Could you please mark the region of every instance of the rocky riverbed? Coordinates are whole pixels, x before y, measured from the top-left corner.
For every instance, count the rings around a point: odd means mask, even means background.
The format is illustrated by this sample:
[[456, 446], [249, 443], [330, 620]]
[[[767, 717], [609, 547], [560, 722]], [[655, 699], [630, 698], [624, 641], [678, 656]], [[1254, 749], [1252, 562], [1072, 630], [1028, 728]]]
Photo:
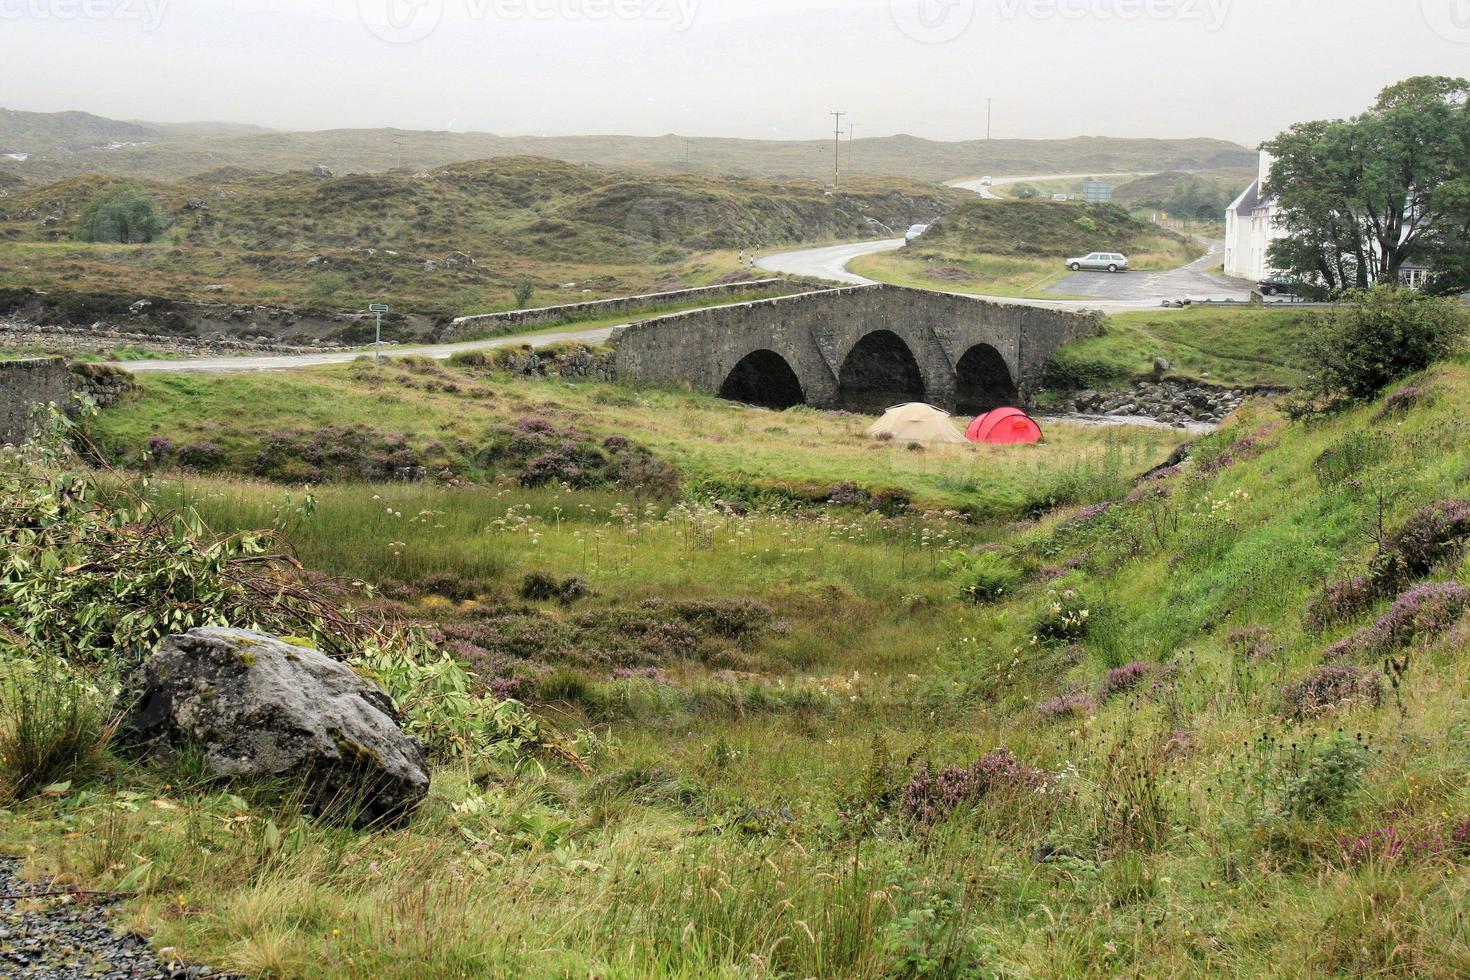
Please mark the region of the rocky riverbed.
[[44, 980], [181, 980], [224, 977], [208, 968], [165, 962], [153, 952], [144, 938], [114, 929], [110, 899], [78, 893], [46, 883], [25, 882], [16, 875], [16, 861], [0, 857], [0, 976]]
[[1193, 424], [1217, 425], [1238, 408], [1253, 391], [1241, 388], [1216, 387], [1202, 382], [1162, 380], [1142, 382], [1125, 391], [1104, 391], [1086, 390], [1069, 394], [1053, 407], [1063, 413], [1092, 416], [1127, 417], [1143, 417], [1165, 424], [1183, 427]]

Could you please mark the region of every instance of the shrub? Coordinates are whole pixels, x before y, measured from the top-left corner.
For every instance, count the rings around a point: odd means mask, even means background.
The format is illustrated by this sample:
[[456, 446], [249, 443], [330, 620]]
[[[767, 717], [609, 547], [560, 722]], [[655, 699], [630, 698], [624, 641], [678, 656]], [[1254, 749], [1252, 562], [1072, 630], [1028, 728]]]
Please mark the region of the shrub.
[[1378, 705], [1382, 697], [1382, 680], [1376, 673], [1351, 665], [1328, 664], [1320, 667], [1300, 682], [1286, 687], [1283, 692], [1285, 714], [1297, 719], [1310, 718], [1331, 710], [1356, 704]]
[[1112, 697], [1132, 690], [1139, 686], [1152, 670], [1151, 665], [1140, 662], [1135, 662], [1107, 671], [1099, 685], [1098, 696], [1099, 701], [1105, 701]]
[[167, 222], [155, 201], [136, 187], [123, 186], [101, 194], [86, 205], [81, 214], [75, 236], [79, 241], [97, 243], [139, 244], [153, 241], [167, 226]]
[[590, 594], [591, 590], [582, 579], [575, 577], [559, 580], [554, 576], [545, 572], [531, 572], [523, 578], [519, 591], [520, 597], [528, 601], [557, 601], [568, 605]]
[[42, 658], [22, 663], [0, 662], [0, 804], [7, 805], [34, 794], [45, 786], [74, 779], [84, 774], [99, 758], [112, 732], [104, 697], [95, 687], [79, 678], [66, 663], [54, 658]]
[[1360, 787], [1367, 760], [1364, 746], [1344, 736], [1337, 736], [1318, 749], [1295, 777], [1286, 784], [1280, 803], [1281, 816], [1299, 819], [1323, 815], [1333, 815], [1341, 812], [1348, 798]]
[[1445, 500], [1436, 502], [1418, 511], [1402, 526], [1387, 537], [1374, 570], [1375, 578], [1384, 585], [1399, 585], [1427, 576], [1439, 565], [1461, 554], [1470, 538], [1470, 500]]
[[1361, 637], [1361, 647], [1378, 654], [1407, 645], [1417, 639], [1435, 637], [1456, 623], [1470, 606], [1470, 590], [1455, 582], [1422, 584], [1411, 589], [1396, 599], [1390, 610]]
[[455, 602], [461, 602], [473, 599], [480, 595], [491, 591], [488, 583], [466, 578], [448, 571], [428, 574], [414, 584], [416, 591], [422, 594], [440, 596]]
[[997, 603], [1008, 596], [1024, 582], [1024, 575], [1013, 563], [994, 552], [982, 552], [978, 555], [959, 551], [947, 563], [958, 571], [958, 591], [961, 598], [977, 604]]
[[1307, 610], [1307, 626], [1314, 632], [1320, 634], [1330, 627], [1352, 619], [1372, 605], [1380, 595], [1379, 585], [1372, 579], [1366, 576], [1359, 576], [1328, 584], [1320, 597], [1309, 604]]
[[855, 484], [848, 482], [833, 486], [828, 492], [826, 499], [831, 504], [839, 506], [850, 506], [866, 508], [870, 502], [870, 495], [864, 490]]
[[1038, 704], [1036, 710], [1042, 719], [1048, 721], [1060, 721], [1089, 716], [1096, 710], [1097, 704], [1093, 697], [1081, 691], [1057, 696]]
[[1429, 393], [1429, 389], [1421, 385], [1406, 385], [1389, 395], [1385, 400], [1377, 416], [1380, 421], [1399, 414], [1407, 413], [1425, 399]]
[[222, 448], [214, 443], [205, 442], [184, 445], [177, 450], [176, 457], [180, 465], [192, 469], [205, 471], [218, 469], [225, 462], [225, 454]]
[[916, 773], [904, 790], [902, 804], [907, 816], [924, 823], [935, 823], [946, 819], [959, 809], [971, 807], [992, 794], [1011, 794], [1034, 791], [1046, 785], [1046, 775], [1040, 770], [1024, 764], [1003, 747], [988, 753], [969, 767], [951, 767], [937, 772], [927, 769]]
[[1314, 393], [1330, 400], [1364, 400], [1372, 398], [1396, 380], [1422, 370], [1451, 355], [1467, 331], [1467, 313], [1453, 301], [1402, 288], [1380, 287], [1351, 295], [1349, 302], [1317, 321], [1317, 326], [1305, 339], [1303, 351]]
[[309, 638], [330, 654], [352, 647], [367, 629], [343, 610], [339, 598], [304, 577], [294, 562], [278, 551], [279, 541], [271, 532], [240, 533], [221, 538], [207, 531], [196, 512], [159, 509], [148, 498], [90, 476], [73, 454], [45, 440], [0, 462], [0, 613], [0, 621], [37, 648], [52, 651], [70, 661], [123, 667], [150, 652], [166, 636], [199, 627], [241, 624], [279, 635]]
[[1033, 625], [1033, 640], [1050, 645], [1063, 645], [1078, 642], [1086, 637], [1092, 622], [1092, 612], [1087, 606], [1083, 597], [1075, 589], [1049, 591], [1047, 598]]

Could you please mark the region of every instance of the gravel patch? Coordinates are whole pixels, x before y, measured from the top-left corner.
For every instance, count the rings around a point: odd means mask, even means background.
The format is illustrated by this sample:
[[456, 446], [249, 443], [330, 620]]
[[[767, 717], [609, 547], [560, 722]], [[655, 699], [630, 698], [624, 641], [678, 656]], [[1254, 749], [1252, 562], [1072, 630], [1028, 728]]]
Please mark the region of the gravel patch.
[[16, 875], [17, 861], [0, 856], [0, 896], [36, 896], [0, 899], [0, 977], [51, 980], [185, 980], [208, 977], [224, 980], [224, 976], [206, 968], [161, 962], [142, 937], [117, 931], [112, 924], [111, 907], [115, 902], [104, 897], [49, 894], [51, 885], [23, 881]]

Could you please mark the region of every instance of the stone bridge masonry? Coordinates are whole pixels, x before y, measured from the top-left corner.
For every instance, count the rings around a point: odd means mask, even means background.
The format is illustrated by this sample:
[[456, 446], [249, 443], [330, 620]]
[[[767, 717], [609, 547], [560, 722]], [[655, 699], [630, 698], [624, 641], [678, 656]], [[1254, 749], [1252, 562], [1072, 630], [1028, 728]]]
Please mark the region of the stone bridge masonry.
[[35, 431], [34, 412], [37, 406], [52, 403], [62, 406], [71, 404], [72, 378], [66, 362], [59, 358], [32, 358], [16, 360], [0, 360], [0, 445], [17, 444], [26, 441]]
[[618, 380], [662, 384], [685, 384], [695, 390], [777, 409], [802, 404], [877, 414], [902, 402], [924, 401], [959, 414], [976, 414], [1004, 404], [1024, 403], [1039, 386], [1047, 359], [1061, 345], [1100, 330], [1098, 316], [992, 302], [968, 296], [885, 285], [873, 285], [803, 294], [680, 313], [632, 324], [616, 340], [615, 363]]

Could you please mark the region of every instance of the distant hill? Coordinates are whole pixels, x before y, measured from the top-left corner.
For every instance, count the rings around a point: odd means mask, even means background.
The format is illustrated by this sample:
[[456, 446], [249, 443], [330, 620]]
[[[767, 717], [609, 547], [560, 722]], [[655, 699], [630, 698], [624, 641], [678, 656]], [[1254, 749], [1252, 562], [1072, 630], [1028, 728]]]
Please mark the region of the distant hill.
[[[24, 163], [0, 160], [0, 166], [36, 184], [89, 172], [172, 181], [229, 166], [280, 173], [322, 164], [335, 170], [370, 174], [404, 167], [423, 170], [459, 161], [508, 156], [536, 156], [595, 166], [674, 173], [828, 180], [833, 168], [831, 140], [787, 141], [631, 136], [507, 137], [487, 134], [371, 129], [300, 132], [246, 131], [219, 124], [162, 125], [113, 122], [83, 113], [40, 114], [0, 111], [0, 151], [32, 154]], [[941, 142], [904, 135], [846, 142], [841, 147], [843, 172], [854, 175], [883, 175], [935, 181], [990, 174], [1196, 170], [1254, 166], [1254, 153], [1234, 143], [1207, 138], [1170, 140], [1081, 137], [1072, 139]]]
[[913, 223], [929, 221], [974, 197], [967, 192], [903, 178], [855, 177], [836, 194], [815, 180], [776, 182], [755, 178], [613, 172], [543, 158], [513, 157], [459, 163], [431, 169], [326, 176], [309, 170], [270, 175], [227, 168], [180, 181], [134, 180], [172, 219], [164, 241], [134, 248], [94, 247], [71, 241], [81, 208], [122, 178], [90, 174], [0, 197], [0, 284], [203, 299], [218, 293], [238, 301], [310, 304], [331, 308], [363, 295], [389, 295], [397, 308], [458, 313], [502, 302], [517, 281], [530, 277], [544, 302], [705, 284], [737, 270], [739, 249], [893, 236]]
[[67, 159], [85, 155], [90, 150], [116, 144], [145, 141], [160, 138], [161, 130], [148, 125], [115, 121], [83, 112], [33, 113], [0, 109], [0, 153], [24, 153], [47, 159]]
[[1220, 218], [1228, 205], [1256, 176], [1257, 169], [1240, 167], [1192, 173], [1173, 171], [1141, 177], [1114, 188], [1113, 200], [1132, 208], [1154, 208], [1182, 215]]
[[1092, 251], [1105, 241], [1107, 248], [1128, 252], [1154, 247], [1161, 237], [1184, 244], [1184, 238], [1132, 217], [1125, 209], [1114, 204], [1099, 204], [974, 200], [959, 206], [937, 222], [915, 245], [915, 251], [941, 249], [1000, 256], [1070, 257]]

